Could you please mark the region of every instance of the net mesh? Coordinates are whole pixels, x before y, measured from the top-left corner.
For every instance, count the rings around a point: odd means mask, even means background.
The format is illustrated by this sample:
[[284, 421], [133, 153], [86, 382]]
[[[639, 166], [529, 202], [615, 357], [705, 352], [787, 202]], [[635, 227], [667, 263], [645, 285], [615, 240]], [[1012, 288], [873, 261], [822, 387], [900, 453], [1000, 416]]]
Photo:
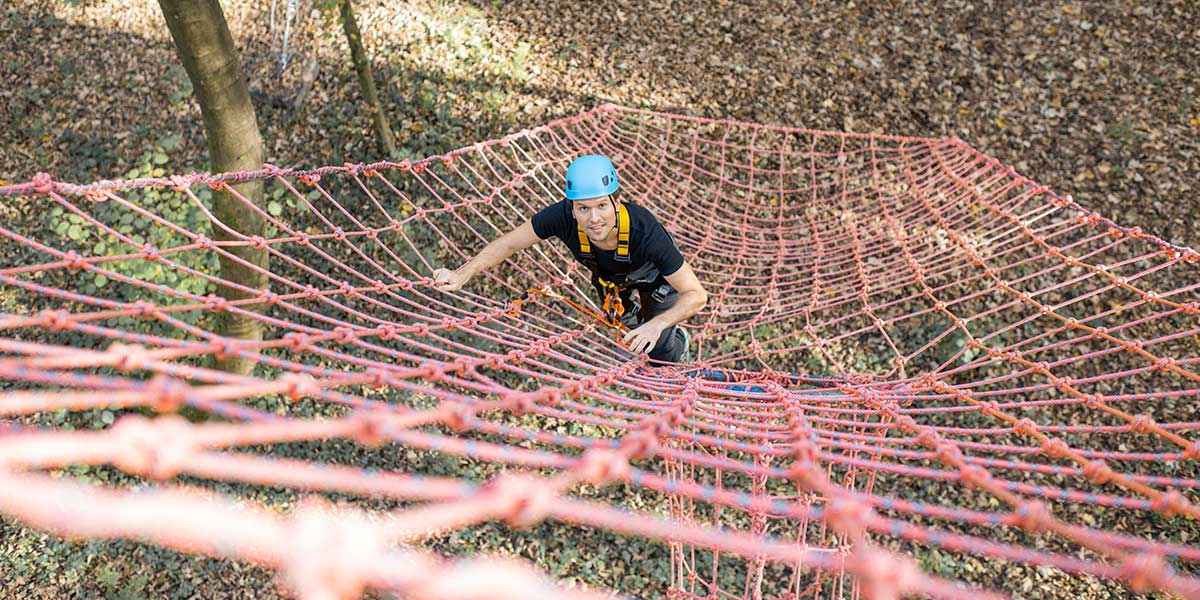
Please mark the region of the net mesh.
[[[353, 597], [366, 589], [393, 590], [412, 597], [559, 597], [591, 593], [561, 589], [530, 566], [499, 557], [445, 561], [419, 545], [432, 536], [498, 519], [518, 528], [551, 520], [659, 541], [670, 549], [668, 598], [991, 597], [933, 573], [927, 557], [947, 555], [992, 569], [1005, 561], [1114, 580], [1134, 592], [1157, 590], [1200, 598], [1186, 524], [1200, 513], [1189, 500], [1196, 478], [1200, 341], [1198, 254], [1092, 213], [957, 140], [832, 133], [687, 117], [606, 105], [590, 112], [421, 161], [160, 178], [73, 185], [40, 174], [28, 183], [0, 189], [0, 197], [21, 196], [48, 219], [31, 233], [0, 224], [7, 260], [0, 273], [5, 311], [0, 317], [0, 513], [68, 537], [130, 537], [189, 552], [253, 561], [276, 569], [291, 592], [308, 598]], [[455, 266], [556, 198], [569, 160], [586, 153], [607, 153], [620, 170], [625, 198], [654, 210], [709, 291], [708, 307], [690, 320], [693, 361], [667, 366], [629, 355], [598, 314], [587, 276], [560, 244], [538, 244], [451, 294], [432, 287], [432, 269]], [[400, 456], [381, 470], [246, 449], [303, 441], [352, 439], [369, 448], [408, 448], [490, 465], [488, 477], [420, 472]], [[268, 234], [214, 242], [211, 196], [249, 178], [265, 181]], [[218, 257], [239, 245], [270, 253], [269, 288], [237, 301], [219, 297]], [[200, 479], [303, 491], [312, 497], [287, 515], [196, 487]], [[99, 487], [63, 475], [69, 465], [113, 465], [146, 485]], [[120, 414], [112, 426], [81, 432], [48, 425], [44, 415], [91, 410]], [[211, 332], [221, 312], [261, 320], [262, 340], [229, 339]], [[212, 356], [257, 362], [250, 377], [209, 368]], [[605, 500], [605, 486], [629, 490], [637, 506]], [[394, 500], [388, 510], [367, 510], [353, 499]], [[211, 415], [204, 423], [180, 418], [179, 410]]]

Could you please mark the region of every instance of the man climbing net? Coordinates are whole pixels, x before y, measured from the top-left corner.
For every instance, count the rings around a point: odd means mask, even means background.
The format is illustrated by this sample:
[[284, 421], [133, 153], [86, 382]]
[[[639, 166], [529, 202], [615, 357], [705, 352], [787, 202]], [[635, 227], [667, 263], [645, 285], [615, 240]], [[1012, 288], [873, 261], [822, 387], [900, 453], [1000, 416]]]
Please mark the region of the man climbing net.
[[438, 269], [434, 271], [435, 284], [447, 291], [456, 291], [478, 273], [506, 260], [513, 254], [550, 237], [557, 237], [566, 245], [575, 259], [587, 267], [607, 319], [614, 324], [620, 323], [630, 329], [622, 340], [635, 354], [648, 351], [651, 361], [678, 362], [687, 357], [688, 335], [678, 324], [703, 308], [707, 302], [707, 293], [682, 255], [671, 236], [649, 210], [617, 199], [620, 188], [616, 170], [610, 159], [601, 155], [587, 155], [574, 160], [566, 171], [565, 199], [541, 210], [529, 221], [491, 243], [472, 259], [456, 270]]
[[[1200, 599], [1200, 554], [1189, 526], [1200, 514], [1191, 497], [1200, 486], [1200, 312], [1197, 252], [1097, 215], [958, 140], [820, 132], [607, 107], [421, 161], [180, 176], [74, 185], [44, 175], [0, 190], [33, 208], [0, 224], [6, 256], [23, 257], [1, 266], [0, 380], [0, 511], [5, 521], [71, 538], [123, 538], [270, 567], [291, 593], [307, 598], [353, 598], [369, 587], [417, 598], [556, 598], [566, 593], [511, 561], [444, 561], [418, 544], [497, 520], [513, 527], [555, 526], [572, 552], [598, 555], [615, 545], [576, 542], [587, 531], [622, 536], [620, 565], [651, 582], [634, 594], [678, 598], [1002, 598], [961, 583], [1016, 592], [1025, 578], [1059, 595], [1124, 597], [1145, 591]], [[580, 310], [594, 280], [561, 250], [586, 240], [595, 260], [621, 254], [621, 226], [608, 219], [627, 208], [630, 263], [651, 245], [633, 226], [635, 209], [603, 187], [546, 209], [572, 159], [587, 152], [611, 156], [621, 170], [620, 190], [656, 212], [711, 293], [693, 320], [692, 362], [654, 364], [610, 343], [612, 319], [630, 318], [625, 301], [606, 315]], [[214, 240], [206, 195], [247, 179], [261, 180], [283, 205], [262, 211], [267, 232]], [[270, 253], [269, 287], [229, 299], [209, 293], [227, 281], [212, 272], [214, 257], [248, 245]], [[224, 483], [366, 503], [307, 501], [286, 512], [222, 494]], [[204, 325], [227, 311], [263, 322], [263, 339], [225, 338]], [[353, 460], [262, 451], [302, 441], [334, 450], [357, 441]], [[486, 267], [487, 290], [435, 269], [451, 262]], [[208, 356], [238, 357], [257, 365], [249, 377], [204, 368]], [[523, 228], [525, 252], [469, 252]], [[683, 300], [687, 287], [666, 253], [653, 265]], [[610, 569], [582, 569], [596, 587], [626, 586]], [[187, 203], [204, 219], [173, 222], [170, 204]], [[514, 219], [558, 209], [557, 226]], [[122, 482], [103, 486], [81, 474], [98, 470]], [[185, 408], [213, 418], [197, 425], [174, 414]], [[544, 233], [565, 243], [534, 246]], [[462, 470], [485, 462], [496, 473]], [[645, 350], [653, 334], [630, 343]]]

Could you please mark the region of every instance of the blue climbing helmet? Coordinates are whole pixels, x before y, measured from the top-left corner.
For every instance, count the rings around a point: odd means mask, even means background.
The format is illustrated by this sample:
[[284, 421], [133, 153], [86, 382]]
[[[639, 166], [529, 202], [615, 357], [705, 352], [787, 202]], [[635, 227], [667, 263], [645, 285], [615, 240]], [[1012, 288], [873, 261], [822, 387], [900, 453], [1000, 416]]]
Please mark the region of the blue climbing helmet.
[[565, 196], [569, 201], [590, 199], [609, 195], [619, 189], [619, 185], [615, 168], [610, 159], [602, 155], [594, 154], [580, 157], [572, 161], [566, 172]]

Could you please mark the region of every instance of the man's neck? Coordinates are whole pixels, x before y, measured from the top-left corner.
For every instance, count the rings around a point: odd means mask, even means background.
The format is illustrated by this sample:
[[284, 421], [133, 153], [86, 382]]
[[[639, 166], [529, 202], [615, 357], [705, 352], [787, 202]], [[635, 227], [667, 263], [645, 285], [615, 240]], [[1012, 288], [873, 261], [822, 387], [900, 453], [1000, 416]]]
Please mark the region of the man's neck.
[[597, 239], [589, 237], [591, 244], [603, 250], [613, 250], [617, 248], [619, 239], [619, 237], [615, 228], [609, 230], [609, 234], [603, 239]]

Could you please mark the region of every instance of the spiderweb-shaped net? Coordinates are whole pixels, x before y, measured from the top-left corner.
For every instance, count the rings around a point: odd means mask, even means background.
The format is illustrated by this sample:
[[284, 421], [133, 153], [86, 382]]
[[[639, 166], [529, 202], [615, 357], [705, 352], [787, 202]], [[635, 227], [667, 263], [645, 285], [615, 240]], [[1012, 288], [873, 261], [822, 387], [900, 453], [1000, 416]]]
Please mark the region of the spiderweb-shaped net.
[[[928, 560], [933, 555], [993, 569], [1006, 561], [1113, 580], [1129, 589], [1200, 597], [1194, 566], [1200, 551], [1187, 543], [1200, 447], [1192, 439], [1200, 390], [1197, 253], [1103, 219], [956, 140], [828, 133], [606, 107], [424, 161], [152, 179], [69, 186], [41, 175], [0, 195], [19, 196], [49, 219], [36, 235], [0, 226], [4, 241], [0, 416], [0, 514], [72, 537], [130, 537], [184, 551], [252, 561], [277, 569], [290, 592], [308, 598], [349, 597], [368, 589], [395, 590], [408, 597], [563, 597], [571, 593], [509, 558], [443, 560], [415, 542], [493, 519], [522, 527], [548, 520], [654, 540], [670, 548], [665, 593], [673, 598], [989, 597]], [[432, 268], [456, 265], [557, 197], [568, 161], [596, 151], [615, 159], [628, 198], [649, 207], [669, 229], [710, 293], [708, 307], [690, 320], [694, 363], [658, 366], [622, 352], [613, 330], [598, 322], [587, 276], [557, 243], [541, 243], [451, 294], [430, 287]], [[415, 450], [495, 466], [482, 477], [421, 472], [397, 452], [383, 469], [270, 452], [281, 443], [353, 439], [374, 451]], [[269, 235], [215, 243], [207, 212], [213, 192], [245, 179], [264, 179]], [[236, 302], [217, 297], [217, 257], [238, 245], [269, 250], [270, 289]], [[203, 490], [205, 480], [298, 490], [317, 498], [285, 514]], [[98, 487], [63, 475], [69, 465], [113, 465], [145, 485]], [[262, 341], [227, 339], [209, 333], [221, 312], [253, 316], [265, 325]], [[45, 417], [65, 410], [117, 412], [116, 424], [87, 431], [62, 430]], [[251, 377], [207, 368], [213, 355], [256, 361]], [[640, 499], [635, 503], [606, 500], [614, 487]], [[203, 423], [173, 415], [181, 409], [213, 416]], [[360, 499], [391, 500], [385, 509], [367, 510]]]

